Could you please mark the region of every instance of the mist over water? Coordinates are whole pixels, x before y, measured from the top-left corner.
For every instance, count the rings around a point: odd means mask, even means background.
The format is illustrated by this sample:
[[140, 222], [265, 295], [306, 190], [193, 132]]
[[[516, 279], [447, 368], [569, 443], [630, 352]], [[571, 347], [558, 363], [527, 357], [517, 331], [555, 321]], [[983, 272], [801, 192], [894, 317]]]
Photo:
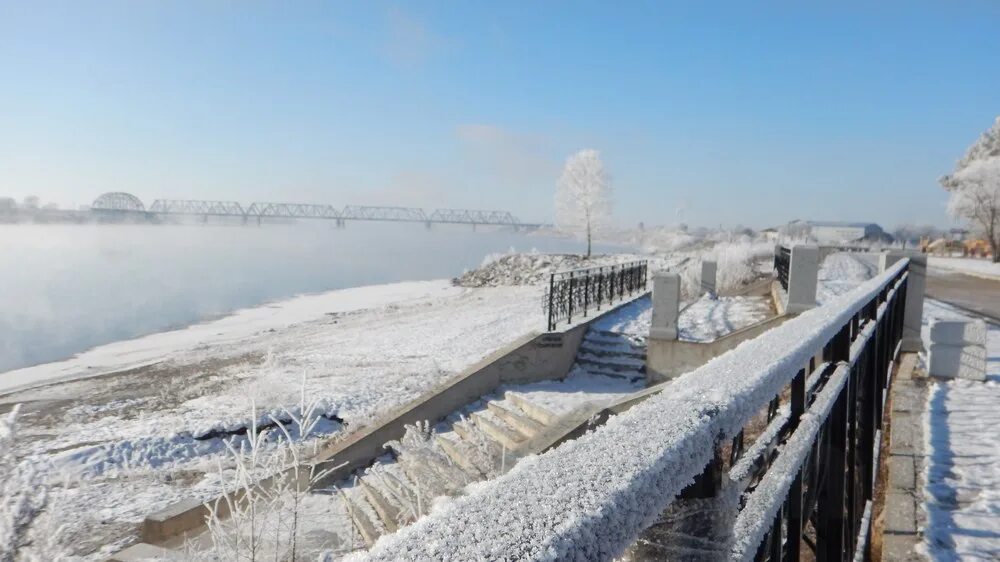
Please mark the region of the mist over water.
[[429, 231], [419, 224], [351, 223], [343, 230], [323, 220], [313, 223], [250, 225], [0, 225], [0, 372], [65, 358], [94, 346], [184, 326], [239, 309], [301, 294], [371, 284], [452, 277], [479, 265], [486, 254], [509, 251], [580, 251], [583, 246], [577, 241], [498, 231], [472, 232], [470, 227], [437, 225]]

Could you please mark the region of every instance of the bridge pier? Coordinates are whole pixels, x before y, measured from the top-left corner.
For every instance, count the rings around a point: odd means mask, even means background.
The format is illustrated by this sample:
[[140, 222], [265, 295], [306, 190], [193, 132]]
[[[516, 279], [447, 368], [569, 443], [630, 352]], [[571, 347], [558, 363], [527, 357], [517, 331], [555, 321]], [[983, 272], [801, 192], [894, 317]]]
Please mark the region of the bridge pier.
[[431, 221], [427, 221], [426, 220], [425, 225], [426, 230], [431, 230], [432, 228], [432, 223]]

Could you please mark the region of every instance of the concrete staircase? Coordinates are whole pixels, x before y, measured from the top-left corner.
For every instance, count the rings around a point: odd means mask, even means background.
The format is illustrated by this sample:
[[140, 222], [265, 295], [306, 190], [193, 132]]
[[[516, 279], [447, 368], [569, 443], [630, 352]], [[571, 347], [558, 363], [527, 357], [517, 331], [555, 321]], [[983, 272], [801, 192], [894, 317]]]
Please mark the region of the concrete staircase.
[[584, 369], [591, 374], [620, 378], [635, 382], [644, 378], [646, 370], [646, 348], [644, 344], [634, 341], [620, 333], [605, 331], [589, 330], [586, 334], [576, 357], [576, 366]]
[[390, 452], [375, 464], [349, 479], [315, 492], [339, 496], [358, 534], [367, 546], [371, 546], [382, 534], [390, 533], [412, 522], [429, 511], [434, 497], [458, 495], [469, 484], [498, 476], [513, 466], [522, 446], [558, 417], [552, 412], [519, 396], [508, 393], [503, 396], [488, 396], [434, 427], [409, 427], [403, 439], [386, 445]]
[[[455, 413], [435, 426], [409, 426], [403, 439], [386, 444], [388, 453], [372, 466], [348, 479], [316, 492], [340, 498], [357, 534], [366, 546], [371, 546], [382, 534], [391, 533], [415, 520], [429, 511], [435, 497], [459, 495], [468, 484], [496, 477], [510, 469], [523, 454], [542, 452], [533, 450], [531, 440], [560, 423], [560, 413], [517, 390], [487, 396]], [[586, 334], [577, 354], [574, 370], [635, 382], [643, 379], [645, 371], [645, 345], [619, 333], [591, 329]]]

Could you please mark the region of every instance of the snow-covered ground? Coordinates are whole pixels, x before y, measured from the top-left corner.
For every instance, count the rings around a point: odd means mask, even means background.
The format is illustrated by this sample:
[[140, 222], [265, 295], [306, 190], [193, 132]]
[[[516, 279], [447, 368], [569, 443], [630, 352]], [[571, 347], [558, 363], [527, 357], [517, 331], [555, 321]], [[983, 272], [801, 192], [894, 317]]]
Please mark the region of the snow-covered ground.
[[[987, 380], [983, 382], [964, 380], [932, 380], [924, 421], [925, 449], [927, 464], [923, 473], [924, 507], [927, 517], [927, 526], [923, 534], [923, 547], [931, 559], [939, 561], [966, 560], [1000, 560], [1000, 326], [990, 323], [987, 338]], [[927, 300], [924, 309], [924, 323], [933, 317], [963, 317], [963, 313], [940, 302]]]
[[976, 276], [980, 276], [995, 279], [1000, 279], [1000, 263], [993, 263], [988, 259], [956, 258], [932, 256], [928, 257], [928, 266], [960, 272]]
[[222, 439], [197, 439], [213, 432], [238, 431], [252, 419], [251, 402], [257, 413], [297, 408], [303, 387], [309, 399], [318, 399], [327, 417], [319, 432], [346, 434], [440, 384], [465, 367], [527, 333], [544, 327], [538, 287], [459, 288], [440, 281], [351, 289], [295, 299], [186, 329], [106, 346], [65, 362], [18, 371], [19, 381], [46, 380], [111, 371], [115, 373], [26, 390], [5, 396], [0, 408], [25, 402], [19, 454], [50, 463], [55, 487], [51, 496], [69, 540], [84, 554], [107, 545], [104, 554], [132, 540], [143, 517], [185, 497], [208, 497], [217, 491], [216, 460], [222, 456]]
[[173, 356], [181, 357], [209, 349], [213, 350], [258, 334], [269, 333], [295, 324], [317, 320], [325, 316], [347, 314], [358, 310], [399, 305], [406, 302], [435, 297], [448, 297], [462, 292], [446, 281], [409, 282], [351, 288], [313, 295], [305, 295], [266, 305], [240, 310], [217, 320], [200, 323], [183, 329], [158, 333], [134, 339], [103, 345], [79, 354], [68, 360], [44, 364], [10, 371], [0, 374], [0, 394], [29, 387], [139, 367], [168, 360]]
[[753, 296], [737, 296], [731, 297], [704, 295], [682, 312], [679, 318], [679, 339], [687, 341], [704, 342], [711, 341], [743, 328], [764, 320], [774, 315], [769, 297]]
[[877, 275], [878, 271], [877, 258], [873, 255], [849, 253], [836, 253], [828, 256], [821, 265], [818, 274], [817, 297], [817, 303], [821, 305], [834, 299], [840, 295], [848, 292], [865, 281]]

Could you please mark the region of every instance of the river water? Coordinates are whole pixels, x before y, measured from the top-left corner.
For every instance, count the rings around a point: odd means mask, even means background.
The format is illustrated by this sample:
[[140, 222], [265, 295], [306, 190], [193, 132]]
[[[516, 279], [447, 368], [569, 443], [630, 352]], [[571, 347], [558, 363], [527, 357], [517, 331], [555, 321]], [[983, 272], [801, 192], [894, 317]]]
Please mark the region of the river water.
[[239, 309], [300, 294], [371, 284], [452, 277], [481, 264], [485, 255], [509, 250], [555, 252], [582, 250], [581, 242], [505, 231], [473, 231], [468, 226], [436, 226], [429, 230], [420, 224], [350, 223], [342, 230], [325, 221], [255, 226], [214, 224], [196, 225], [0, 225], [0, 372], [66, 358], [98, 345], [189, 325]]

